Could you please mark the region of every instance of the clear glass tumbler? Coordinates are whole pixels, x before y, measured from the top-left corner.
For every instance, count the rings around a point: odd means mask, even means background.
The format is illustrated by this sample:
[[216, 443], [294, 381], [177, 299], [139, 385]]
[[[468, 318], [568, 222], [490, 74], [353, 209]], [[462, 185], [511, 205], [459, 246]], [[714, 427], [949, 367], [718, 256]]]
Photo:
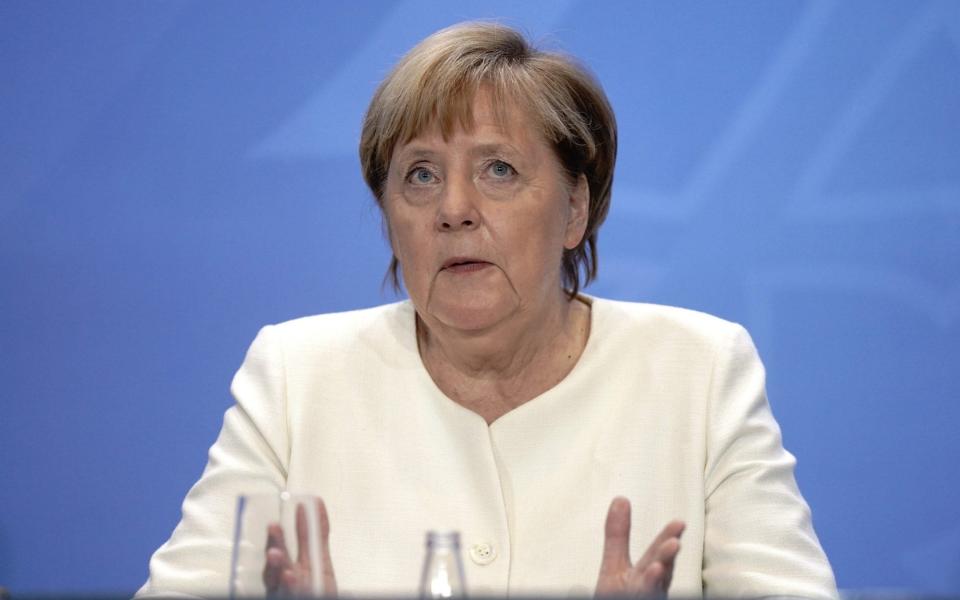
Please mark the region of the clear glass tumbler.
[[[246, 495], [238, 497], [229, 586], [231, 599], [293, 597], [304, 598], [324, 596], [322, 569], [323, 562], [319, 505], [317, 496], [281, 493]], [[292, 583], [281, 574], [286, 568], [294, 574]], [[272, 554], [273, 562], [268, 564], [268, 552]]]

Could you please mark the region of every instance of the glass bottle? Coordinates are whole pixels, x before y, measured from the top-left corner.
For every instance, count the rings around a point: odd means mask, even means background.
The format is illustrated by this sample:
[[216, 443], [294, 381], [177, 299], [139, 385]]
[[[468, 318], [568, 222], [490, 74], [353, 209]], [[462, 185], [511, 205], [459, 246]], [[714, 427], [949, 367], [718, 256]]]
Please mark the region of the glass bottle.
[[437, 598], [464, 598], [467, 596], [463, 568], [460, 553], [460, 539], [459, 532], [439, 532], [431, 531], [426, 534], [426, 553], [420, 582], [419, 595], [420, 599]]

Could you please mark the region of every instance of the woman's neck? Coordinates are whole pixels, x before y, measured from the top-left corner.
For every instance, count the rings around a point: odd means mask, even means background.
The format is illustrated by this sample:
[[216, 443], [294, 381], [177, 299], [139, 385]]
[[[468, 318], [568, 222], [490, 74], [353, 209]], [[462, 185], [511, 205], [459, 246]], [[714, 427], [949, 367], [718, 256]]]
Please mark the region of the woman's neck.
[[570, 300], [565, 296], [551, 309], [526, 314], [522, 311], [494, 327], [480, 332], [463, 332], [434, 324], [430, 326], [418, 318], [417, 331], [421, 357], [425, 367], [439, 388], [451, 399], [481, 415], [490, 423], [501, 415], [552, 388], [570, 372], [580, 357], [589, 335], [590, 307], [585, 301], [578, 299]]

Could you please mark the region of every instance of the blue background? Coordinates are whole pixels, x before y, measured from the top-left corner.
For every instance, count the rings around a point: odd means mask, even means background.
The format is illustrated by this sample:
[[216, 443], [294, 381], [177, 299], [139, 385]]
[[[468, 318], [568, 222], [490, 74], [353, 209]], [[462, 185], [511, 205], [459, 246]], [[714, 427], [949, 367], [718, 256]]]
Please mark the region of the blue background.
[[381, 236], [379, 215], [361, 181], [356, 153], [361, 114], [377, 82], [404, 51], [436, 29], [466, 18], [497, 17], [583, 59], [601, 79], [619, 116], [621, 143], [612, 210], [600, 239], [601, 269], [591, 294], [693, 307], [741, 322], [751, 330], [768, 367], [771, 404], [799, 461], [798, 476], [841, 586], [960, 594], [960, 535], [958, 318], [960, 309], [960, 1], [605, 2], [574, 0], [540, 2], [409, 0], [401, 2], [2, 2], [0, 12], [0, 583], [15, 591], [132, 591], [145, 579], [148, 557], [178, 521], [180, 500], [200, 472], [229, 400], [228, 383], [260, 325], [306, 314], [375, 305], [395, 298], [379, 286], [389, 255]]

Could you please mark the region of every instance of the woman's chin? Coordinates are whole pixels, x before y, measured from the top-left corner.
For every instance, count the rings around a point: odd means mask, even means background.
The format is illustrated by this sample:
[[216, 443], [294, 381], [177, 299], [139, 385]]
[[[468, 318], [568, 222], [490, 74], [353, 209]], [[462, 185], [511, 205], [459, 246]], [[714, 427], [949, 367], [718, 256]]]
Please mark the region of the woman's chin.
[[472, 298], [452, 299], [441, 301], [434, 299], [430, 302], [427, 308], [429, 315], [446, 327], [467, 332], [480, 332], [490, 329], [505, 320], [518, 309], [519, 303], [506, 298], [496, 298], [470, 297]]

